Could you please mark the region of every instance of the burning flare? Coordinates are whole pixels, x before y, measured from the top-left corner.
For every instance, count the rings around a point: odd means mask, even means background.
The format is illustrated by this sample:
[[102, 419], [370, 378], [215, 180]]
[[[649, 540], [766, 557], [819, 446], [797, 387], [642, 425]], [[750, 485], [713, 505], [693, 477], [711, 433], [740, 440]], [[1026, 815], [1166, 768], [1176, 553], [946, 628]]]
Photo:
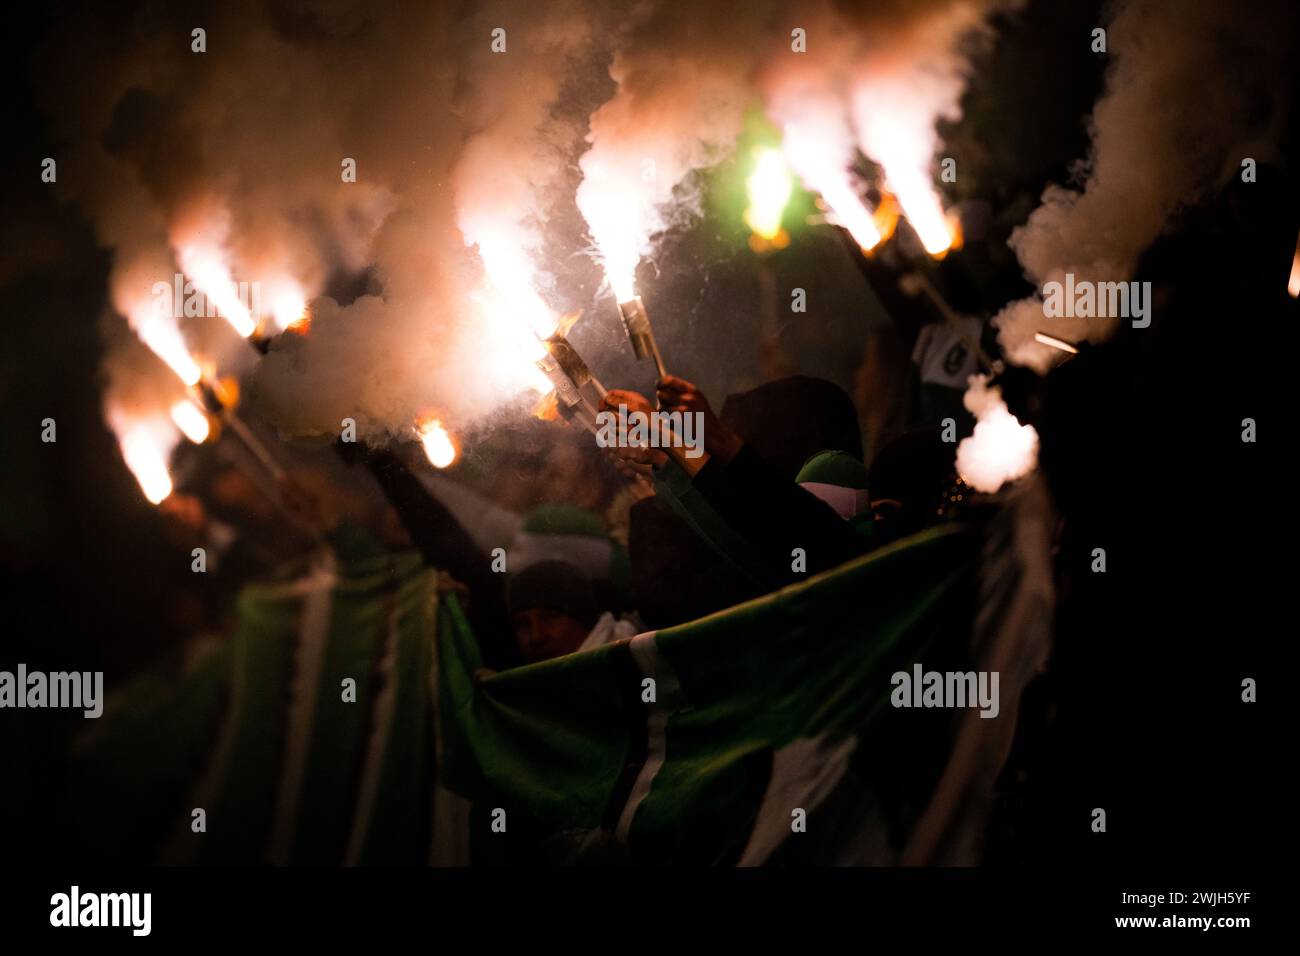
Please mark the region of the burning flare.
[[953, 247], [958, 237], [956, 225], [945, 215], [937, 195], [924, 172], [916, 168], [894, 166], [892, 170], [887, 161], [882, 163], [885, 169], [886, 183], [896, 198], [905, 216], [920, 240], [925, 251], [932, 256], [941, 257]]
[[202, 444], [209, 436], [211, 432], [211, 426], [206, 414], [190, 400], [184, 399], [172, 404], [170, 411], [171, 419], [184, 435], [194, 444]]
[[1023, 425], [1009, 412], [998, 387], [989, 387], [987, 377], [975, 376], [964, 398], [965, 405], [976, 417], [977, 423], [971, 436], [963, 439], [958, 448], [956, 463], [958, 472], [966, 482], [978, 491], [989, 493], [996, 492], [1003, 484], [1029, 474], [1037, 465], [1038, 435], [1033, 426]]
[[271, 303], [271, 315], [275, 325], [280, 331], [284, 331], [306, 320], [307, 302], [301, 290], [294, 285], [287, 285], [272, 294]]
[[237, 286], [223, 257], [217, 249], [196, 244], [183, 247], [178, 255], [179, 263], [183, 271], [241, 337], [248, 338], [257, 330], [257, 323], [249, 307], [241, 300]]
[[905, 77], [898, 76], [883, 84], [865, 84], [854, 92], [853, 109], [859, 148], [882, 167], [885, 187], [894, 195], [903, 213], [928, 254], [940, 259], [956, 244], [960, 235], [955, 221], [946, 215], [928, 172], [935, 148], [932, 111], [925, 109]]
[[839, 225], [847, 230], [863, 251], [872, 251], [892, 230], [892, 223], [880, 223], [853, 188], [846, 161], [818, 135], [817, 127], [789, 123], [786, 128], [783, 142], [785, 155], [793, 169], [807, 188], [819, 194]]
[[606, 172], [598, 167], [584, 168], [587, 175], [577, 194], [577, 203], [594, 241], [609, 284], [618, 302], [630, 301], [636, 297], [635, 274], [641, 255], [642, 210], [640, 198], [633, 184], [625, 184], [620, 188]]
[[425, 454], [431, 464], [436, 468], [442, 469], [451, 465], [457, 457], [457, 451], [449, 433], [439, 420], [431, 419], [419, 424], [418, 429]]
[[1298, 237], [1288, 284], [1288, 293], [1293, 298], [1300, 298], [1300, 237]]
[[782, 231], [782, 216], [792, 191], [792, 183], [789, 170], [780, 151], [773, 148], [765, 148], [758, 151], [754, 169], [747, 181], [749, 206], [744, 215], [744, 219], [754, 232], [765, 241], [772, 242]]
[[175, 441], [175, 435], [165, 422], [160, 425], [148, 419], [131, 420], [121, 416], [111, 416], [110, 423], [119, 436], [119, 444], [124, 461], [138, 482], [147, 500], [156, 506], [171, 494], [173, 486], [168, 469], [167, 460]]
[[535, 270], [526, 250], [504, 237], [479, 235], [477, 243], [479, 254], [487, 276], [501, 307], [508, 311], [510, 319], [530, 330], [536, 339], [541, 340], [556, 332], [559, 319], [536, 291], [533, 281]]
[[189, 352], [174, 319], [155, 311], [136, 324], [137, 332], [140, 338], [180, 379], [187, 386], [195, 386], [202, 376], [202, 371]]
[[476, 243], [490, 287], [485, 296], [489, 320], [496, 328], [510, 330], [514, 341], [511, 357], [523, 355], [533, 366], [527, 377], [526, 386], [542, 393], [563, 387], [573, 401], [581, 401], [580, 391], [584, 385], [589, 386], [589, 400], [598, 401], [605, 391], [564, 337], [579, 315], [560, 316], [548, 306], [537, 292], [533, 282], [535, 271], [528, 253], [522, 246], [501, 233], [479, 229]]

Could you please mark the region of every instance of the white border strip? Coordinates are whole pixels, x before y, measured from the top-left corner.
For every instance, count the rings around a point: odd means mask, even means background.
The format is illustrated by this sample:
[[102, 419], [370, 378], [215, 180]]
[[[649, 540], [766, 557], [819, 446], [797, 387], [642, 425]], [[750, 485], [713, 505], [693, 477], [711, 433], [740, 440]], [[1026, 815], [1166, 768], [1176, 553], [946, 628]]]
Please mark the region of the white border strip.
[[671, 714], [686, 708], [687, 704], [678, 677], [668, 661], [658, 653], [655, 630], [634, 636], [629, 642], [629, 649], [643, 677], [650, 677], [655, 681], [656, 701], [646, 706], [649, 711], [647, 721], [647, 755], [620, 816], [615, 833], [619, 842], [626, 843], [635, 813], [650, 791], [654, 780], [666, 759], [666, 725]]
[[333, 592], [337, 579], [333, 560], [329, 561], [313, 569], [304, 582], [307, 587], [299, 621], [299, 636], [293, 677], [290, 686], [290, 704], [287, 723], [283, 771], [277, 796], [275, 818], [269, 857], [273, 865], [287, 865], [291, 851], [307, 756], [312, 733], [325, 646], [332, 616]]

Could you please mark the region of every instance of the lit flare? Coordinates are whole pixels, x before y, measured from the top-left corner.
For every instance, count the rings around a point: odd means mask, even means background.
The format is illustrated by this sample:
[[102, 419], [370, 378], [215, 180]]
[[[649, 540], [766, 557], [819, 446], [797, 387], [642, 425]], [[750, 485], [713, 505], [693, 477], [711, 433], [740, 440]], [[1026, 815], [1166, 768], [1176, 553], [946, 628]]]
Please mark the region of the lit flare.
[[871, 251], [886, 237], [886, 233], [853, 187], [847, 167], [835, 159], [833, 153], [823, 149], [816, 136], [808, 129], [792, 124], [786, 128], [783, 142], [785, 154], [791, 166], [808, 189], [819, 194], [838, 224], [846, 229], [863, 251]]
[[1300, 237], [1298, 237], [1288, 284], [1288, 293], [1293, 298], [1300, 298]]
[[209, 436], [211, 432], [211, 426], [207, 416], [194, 402], [187, 399], [183, 399], [173, 404], [170, 410], [171, 419], [186, 438], [195, 444], [202, 444]]
[[173, 486], [167, 465], [166, 454], [160, 446], [149, 428], [144, 425], [136, 425], [128, 428], [120, 437], [120, 446], [123, 459], [136, 479], [147, 500], [152, 504], [158, 505], [172, 493]]
[[219, 252], [201, 246], [189, 246], [182, 249], [179, 256], [179, 262], [183, 271], [241, 337], [248, 338], [257, 330], [257, 322], [250, 309], [240, 298], [233, 277]]
[[429, 461], [435, 468], [442, 469], [451, 465], [457, 457], [457, 451], [450, 434], [438, 419], [430, 419], [419, 425], [418, 429], [425, 454]]
[[753, 171], [747, 180], [747, 189], [749, 205], [744, 214], [745, 221], [756, 234], [767, 242], [772, 242], [782, 231], [782, 221], [784, 210], [792, 192], [793, 186], [789, 170], [781, 152], [773, 148], [763, 148], [758, 151]]

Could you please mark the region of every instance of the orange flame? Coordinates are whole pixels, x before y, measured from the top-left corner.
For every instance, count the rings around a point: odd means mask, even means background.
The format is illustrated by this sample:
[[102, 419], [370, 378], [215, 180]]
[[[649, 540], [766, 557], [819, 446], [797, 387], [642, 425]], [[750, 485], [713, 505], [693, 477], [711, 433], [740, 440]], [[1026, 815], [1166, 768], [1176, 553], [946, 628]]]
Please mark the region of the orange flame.
[[[886, 242], [893, 236], [900, 218], [901, 212], [897, 201], [893, 195], [886, 191], [882, 192], [881, 201], [871, 216], [880, 235], [880, 243]], [[868, 249], [864, 251], [872, 251]]]
[[306, 302], [301, 293], [294, 289], [287, 289], [277, 294], [272, 303], [272, 317], [277, 327], [283, 331], [293, 329], [305, 322], [309, 322]]
[[240, 397], [239, 381], [230, 375], [218, 378], [210, 368], [205, 374], [204, 379], [205, 383], [210, 389], [223, 408], [231, 409], [238, 405]]
[[438, 419], [427, 419], [417, 426], [426, 457], [433, 466], [440, 469], [450, 466], [457, 459], [457, 450], [450, 434]]
[[954, 232], [949, 216], [944, 213], [937, 194], [932, 185], [921, 171], [909, 168], [893, 169], [886, 163], [886, 178], [891, 190], [897, 197], [904, 214], [919, 238], [926, 252], [939, 259], [948, 252], [954, 242]]
[[937, 260], [942, 260], [948, 253], [961, 248], [963, 241], [963, 235], [959, 218], [952, 212], [944, 214], [944, 225], [947, 232], [947, 238], [946, 245], [943, 245], [935, 251], [927, 250], [932, 257]]
[[550, 390], [538, 401], [533, 410], [533, 414], [538, 420], [550, 422], [558, 420], [559, 416], [558, 398], [556, 391]]
[[310, 307], [306, 307], [300, 314], [297, 319], [286, 326], [282, 331], [306, 337], [311, 330], [313, 316]]
[[1288, 284], [1288, 293], [1293, 298], [1300, 298], [1300, 237], [1298, 237]]
[[566, 336], [569, 332], [578, 322], [582, 314], [581, 309], [574, 312], [565, 314], [559, 318], [556, 327], [556, 333], [562, 336]]

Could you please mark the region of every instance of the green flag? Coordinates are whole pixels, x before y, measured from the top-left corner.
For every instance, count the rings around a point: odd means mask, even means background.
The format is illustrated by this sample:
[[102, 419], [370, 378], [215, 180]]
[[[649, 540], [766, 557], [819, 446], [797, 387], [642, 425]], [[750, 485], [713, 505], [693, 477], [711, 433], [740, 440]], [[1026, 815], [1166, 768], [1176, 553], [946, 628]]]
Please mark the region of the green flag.
[[[233, 635], [183, 672], [144, 678], [113, 703], [73, 761], [82, 792], [112, 795], [95, 814], [96, 828], [123, 834], [154, 833], [170, 862], [311, 864], [463, 863], [476, 860], [674, 864], [895, 861], [951, 750], [954, 713], [892, 708], [891, 676], [921, 663], [928, 669], [965, 668], [975, 580], [976, 536], [957, 528], [928, 531], [807, 581], [697, 621], [511, 671], [488, 672], [455, 594], [440, 594], [440, 578], [413, 555], [300, 567], [242, 592]], [[194, 826], [194, 810], [204, 810], [205, 827]]]
[[[439, 633], [446, 782], [492, 807], [503, 819], [505, 838], [516, 823], [554, 859], [676, 863], [764, 862], [782, 850], [771, 839], [773, 831], [794, 833], [837, 792], [854, 794], [835, 826], [848, 825], [887, 862], [901, 843], [942, 767], [951, 735], [951, 713], [902, 712], [890, 706], [891, 675], [924, 660], [925, 666], [960, 665], [972, 618], [976, 542], [971, 534], [950, 527], [927, 532], [802, 583], [703, 619], [591, 651], [498, 674], [479, 674], [472, 638], [455, 608], [445, 607]], [[782, 794], [802, 794], [805, 805], [784, 806]]]

